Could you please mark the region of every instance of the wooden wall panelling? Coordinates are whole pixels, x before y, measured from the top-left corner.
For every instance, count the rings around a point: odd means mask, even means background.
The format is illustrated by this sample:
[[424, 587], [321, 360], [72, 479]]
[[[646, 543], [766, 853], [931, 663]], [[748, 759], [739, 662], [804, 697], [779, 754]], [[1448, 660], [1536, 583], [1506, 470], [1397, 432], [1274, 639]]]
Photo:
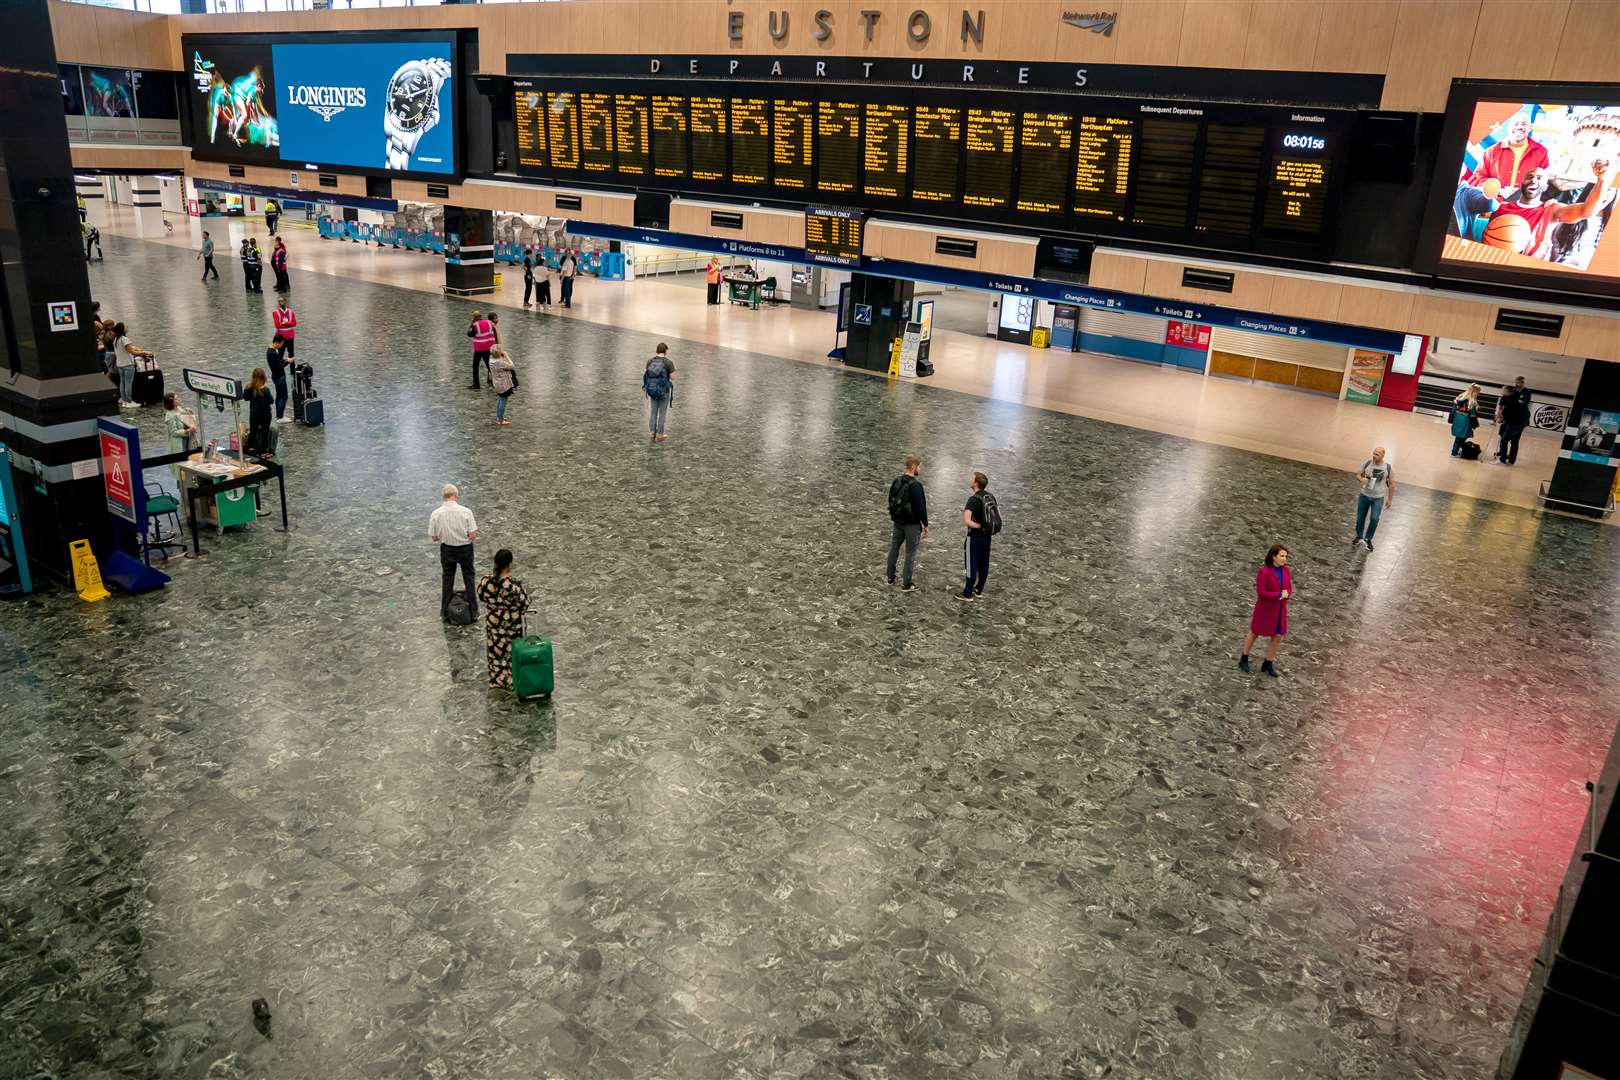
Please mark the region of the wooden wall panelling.
[[1296, 385], [1300, 388], [1338, 396], [1343, 386], [1344, 369], [1332, 370], [1301, 365], [1297, 370]]
[[1242, 67], [1253, 69], [1307, 71], [1313, 68], [1319, 31], [1326, 2], [1322, 0], [1252, 0], [1248, 36], [1243, 55]]
[[61, 61], [71, 63], [94, 62], [99, 60], [95, 27], [95, 9], [88, 5], [52, 0], [49, 11], [56, 53]]
[[[1546, 79], [1550, 77], [1569, 12], [1570, 0], [1484, 0], [1473, 33], [1467, 75], [1473, 78], [1526, 79]], [[1620, 49], [1620, 42], [1610, 40], [1610, 50]]]
[[[1062, 24], [1064, 10], [1076, 10], [1072, 0], [1028, 0], [992, 6], [984, 0], [971, 0], [950, 8], [950, 40], [955, 51], [964, 58], [976, 55], [997, 59], [1042, 61], [1069, 60], [1111, 61], [1114, 54], [1118, 31], [1108, 37]], [[969, 38], [965, 48], [962, 39], [961, 11], [964, 7], [975, 13], [984, 9], [984, 48], [981, 54]]]
[[1313, 70], [1381, 74], [1387, 72], [1401, 0], [1358, 0], [1354, 3], [1331, 3], [1324, 6], [1316, 39]]
[[1553, 64], [1553, 78], [1560, 81], [1588, 81], [1608, 83], [1620, 83], [1620, 25], [1620, 4], [1613, 0], [1575, 0], [1570, 6]]
[[70, 149], [70, 161], [75, 168], [92, 169], [143, 169], [176, 170], [185, 169], [190, 154], [183, 148], [88, 147], [74, 144]]
[[1469, 342], [1483, 342], [1494, 311], [1494, 306], [1489, 304], [1436, 296], [1419, 296], [1414, 298], [1410, 321], [1406, 329], [1411, 332], [1458, 339]]
[[1123, 64], [1172, 65], [1177, 63], [1189, 0], [1118, 0], [1119, 24], [1114, 31], [1119, 39], [1114, 60]]
[[1404, 332], [1412, 328], [1415, 321], [1413, 309], [1416, 298], [1414, 293], [1398, 290], [1346, 285], [1341, 287], [1337, 322], [1349, 325]]
[[1291, 363], [1260, 358], [1254, 358], [1254, 377], [1255, 381], [1272, 383], [1285, 386], [1295, 386], [1299, 376], [1299, 365]]
[[[1026, 5], [1031, 9], [1041, 9], [1041, 20], [1035, 28], [1037, 33], [1044, 32], [1052, 41], [1052, 59], [1061, 62], [1084, 63], [1116, 63], [1120, 40], [1136, 17], [1131, 3], [1127, 0], [1111, 5], [1109, 10], [1119, 10], [1119, 21], [1112, 33], [1107, 35], [1067, 25], [1062, 22], [1063, 12], [1076, 10], [1076, 4], [1062, 0], [1051, 3]], [[1009, 55], [1009, 59], [1019, 58]]]
[[1094, 288], [1132, 293], [1144, 293], [1147, 268], [1147, 261], [1136, 257], [1109, 250], [1099, 250], [1094, 253], [1088, 284]]
[[1194, 0], [1187, 5], [1176, 62], [1181, 66], [1204, 67], [1232, 67], [1234, 60], [1243, 57], [1250, 24], [1251, 0]]
[[1276, 278], [1269, 274], [1246, 271], [1239, 271], [1234, 274], [1234, 285], [1231, 294], [1183, 288], [1182, 292], [1203, 302], [1268, 314], [1272, 309], [1273, 295]]
[[1389, 110], [1444, 112], [1451, 80], [1465, 74], [1482, 0], [1401, 0], [1381, 106]]
[[1213, 349], [1210, 356], [1209, 373], [1213, 375], [1224, 375], [1247, 379], [1254, 379], [1255, 358]]
[[1620, 361], [1620, 319], [1595, 316], [1572, 315], [1566, 317], [1566, 330], [1563, 349], [1563, 355]]
[[1273, 289], [1269, 311], [1274, 314], [1327, 321], [1338, 321], [1343, 285], [1306, 278], [1276, 275], [1273, 281]]
[[1181, 279], [1183, 264], [1176, 261], [1158, 258], [1142, 260], [1146, 263], [1142, 291], [1145, 295], [1167, 299], [1175, 299], [1181, 295]]

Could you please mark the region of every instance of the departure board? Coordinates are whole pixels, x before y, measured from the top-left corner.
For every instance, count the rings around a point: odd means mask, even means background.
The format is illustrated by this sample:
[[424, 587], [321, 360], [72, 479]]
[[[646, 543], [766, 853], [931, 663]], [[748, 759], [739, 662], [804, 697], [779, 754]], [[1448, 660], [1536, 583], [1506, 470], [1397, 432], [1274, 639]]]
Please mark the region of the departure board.
[[841, 208], [809, 207], [806, 212], [805, 231], [806, 238], [805, 251], [812, 261], [847, 266], [860, 266], [865, 213], [859, 210]]
[[865, 133], [863, 158], [864, 176], [863, 190], [868, 197], [899, 198], [905, 195], [909, 156], [909, 121], [910, 107], [905, 105], [868, 103], [865, 107]]
[[1186, 230], [1191, 205], [1195, 154], [1199, 125], [1196, 121], [1188, 121], [1147, 118], [1141, 121], [1135, 183], [1133, 221], [1140, 225], [1176, 230]]
[[517, 134], [518, 163], [520, 167], [543, 168], [547, 167], [546, 144], [546, 127], [543, 121], [544, 111], [544, 95], [541, 91], [527, 90], [515, 94], [515, 115]]
[[849, 194], [856, 191], [859, 179], [859, 169], [862, 151], [860, 130], [861, 104], [851, 101], [823, 100], [818, 103], [815, 152], [817, 159], [816, 189], [822, 193]]
[[901, 87], [830, 83], [604, 78], [562, 75], [514, 79], [515, 155], [519, 174], [670, 193], [714, 192], [800, 208], [814, 201], [1011, 226], [1038, 224], [1049, 235], [1113, 235], [1296, 255], [1320, 254], [1330, 242], [1344, 147], [1353, 115], [1341, 110], [1301, 111], [1278, 106], [1157, 100], [1139, 101], [961, 88], [913, 92]]
[[915, 106], [913, 121], [913, 141], [912, 199], [918, 202], [934, 204], [955, 202], [957, 198], [958, 174], [961, 155], [961, 109], [956, 107], [923, 105]]
[[1129, 197], [1134, 138], [1134, 121], [1126, 117], [1082, 115], [1079, 119], [1072, 207], [1077, 219], [1105, 219], [1117, 222], [1125, 222]]
[[727, 98], [715, 96], [697, 96], [690, 99], [691, 165], [691, 179], [699, 181], [725, 181], [728, 174], [727, 123]]
[[649, 175], [651, 158], [648, 96], [641, 94], [617, 94], [614, 99], [615, 131], [615, 148], [618, 172], [624, 176], [641, 177]]
[[989, 210], [1004, 209], [1011, 203], [1013, 153], [1017, 116], [1012, 110], [971, 108], [967, 110], [964, 146], [964, 154], [966, 166], [965, 185], [962, 200], [964, 206]]
[[1280, 155], [1272, 164], [1263, 221], [1267, 229], [1313, 235], [1321, 233], [1327, 205], [1328, 161]]
[[576, 170], [579, 166], [579, 149], [577, 93], [565, 92], [547, 94], [546, 132], [549, 144], [549, 156], [552, 168], [560, 170]]
[[731, 98], [730, 105], [731, 133], [731, 183], [755, 185], [765, 184], [769, 178], [770, 146], [770, 103], [767, 98]]
[[687, 129], [686, 98], [682, 96], [654, 95], [651, 101], [651, 122], [653, 161], [653, 175], [658, 178], [679, 179], [688, 176]]
[[775, 187], [789, 191], [808, 191], [812, 177], [815, 112], [815, 103], [807, 99], [780, 99], [775, 101], [772, 120], [772, 163]]
[[1026, 112], [1022, 114], [1019, 127], [1019, 152], [1021, 160], [1016, 207], [1021, 212], [1045, 216], [1062, 216], [1067, 205], [1068, 169], [1072, 143], [1072, 116], [1066, 113]]
[[1199, 179], [1195, 229], [1237, 236], [1247, 236], [1253, 229], [1257, 197], [1264, 168], [1265, 128], [1211, 123], [1206, 126], [1204, 154]]

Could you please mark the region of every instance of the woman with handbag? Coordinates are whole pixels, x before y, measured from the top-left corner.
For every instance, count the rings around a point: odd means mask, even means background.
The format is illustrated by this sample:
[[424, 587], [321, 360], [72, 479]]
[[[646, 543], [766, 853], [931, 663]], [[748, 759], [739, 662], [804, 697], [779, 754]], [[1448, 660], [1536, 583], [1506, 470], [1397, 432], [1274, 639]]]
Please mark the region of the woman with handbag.
[[1271, 677], [1279, 677], [1274, 663], [1287, 629], [1287, 604], [1292, 595], [1291, 571], [1288, 566], [1288, 550], [1278, 543], [1269, 549], [1257, 573], [1255, 586], [1257, 597], [1251, 618], [1251, 625], [1240, 656], [1239, 668], [1246, 673], [1250, 671], [1250, 652], [1257, 639], [1264, 636], [1270, 639], [1261, 671]]
[[518, 385], [518, 381], [513, 362], [503, 346], [496, 345], [491, 348], [489, 363], [489, 376], [491, 384], [497, 395], [496, 416], [496, 425], [505, 426], [510, 424], [505, 415], [509, 398]]

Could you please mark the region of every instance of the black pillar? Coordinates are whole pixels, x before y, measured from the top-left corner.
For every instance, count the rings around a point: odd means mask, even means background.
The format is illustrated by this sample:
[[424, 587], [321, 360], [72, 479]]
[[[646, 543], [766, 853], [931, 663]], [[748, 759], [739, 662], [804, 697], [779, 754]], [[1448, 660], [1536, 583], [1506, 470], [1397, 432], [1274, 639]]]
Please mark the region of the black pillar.
[[445, 288], [451, 294], [470, 295], [493, 291], [493, 212], [488, 210], [448, 206], [444, 207], [445, 263]]
[[1620, 464], [1620, 441], [1616, 429], [1620, 424], [1620, 364], [1588, 359], [1585, 364], [1570, 413], [1555, 470], [1547, 489], [1547, 496], [1555, 509], [1596, 517], [1607, 504], [1614, 483], [1616, 466]]
[[892, 342], [903, 333], [910, 314], [914, 289], [914, 282], [858, 273], [854, 273], [850, 285], [850, 317], [845, 361], [847, 365], [878, 371], [887, 371]]
[[36, 567], [69, 579], [68, 541], [87, 538], [102, 556], [111, 540], [99, 474], [95, 417], [116, 412], [114, 388], [100, 370], [91, 329], [90, 291], [75, 202], [75, 186], [57, 75], [57, 62], [46, 0], [17, 0], [6, 5], [6, 33], [0, 37], [0, 168], [6, 181], [0, 189], [0, 299], [8, 370], [0, 380], [0, 436], [11, 448], [15, 484], [29, 554]]

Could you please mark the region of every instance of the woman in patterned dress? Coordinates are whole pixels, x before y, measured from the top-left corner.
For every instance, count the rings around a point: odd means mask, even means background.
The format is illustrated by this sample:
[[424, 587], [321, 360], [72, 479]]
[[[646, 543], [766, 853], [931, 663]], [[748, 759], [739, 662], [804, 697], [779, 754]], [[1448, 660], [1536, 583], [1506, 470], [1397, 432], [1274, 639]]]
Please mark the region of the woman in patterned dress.
[[487, 658], [489, 670], [489, 684], [491, 688], [512, 688], [511, 645], [522, 634], [522, 618], [527, 606], [527, 594], [521, 583], [511, 577], [513, 554], [504, 548], [496, 552], [493, 573], [483, 578], [478, 586], [478, 596], [485, 609]]

